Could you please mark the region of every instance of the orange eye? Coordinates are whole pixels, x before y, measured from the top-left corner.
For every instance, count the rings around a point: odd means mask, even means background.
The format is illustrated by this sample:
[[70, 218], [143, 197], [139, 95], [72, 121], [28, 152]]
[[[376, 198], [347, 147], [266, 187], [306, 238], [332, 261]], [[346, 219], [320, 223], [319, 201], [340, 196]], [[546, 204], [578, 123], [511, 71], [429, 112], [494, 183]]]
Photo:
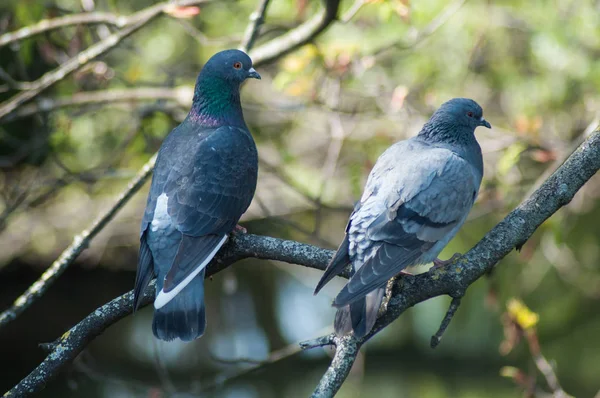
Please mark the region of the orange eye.
[[473, 112], [469, 112], [471, 111], [467, 112], [467, 116], [469, 117], [473, 117]]
[[242, 68], [242, 63], [240, 62], [236, 62], [233, 64], [233, 68], [238, 70]]

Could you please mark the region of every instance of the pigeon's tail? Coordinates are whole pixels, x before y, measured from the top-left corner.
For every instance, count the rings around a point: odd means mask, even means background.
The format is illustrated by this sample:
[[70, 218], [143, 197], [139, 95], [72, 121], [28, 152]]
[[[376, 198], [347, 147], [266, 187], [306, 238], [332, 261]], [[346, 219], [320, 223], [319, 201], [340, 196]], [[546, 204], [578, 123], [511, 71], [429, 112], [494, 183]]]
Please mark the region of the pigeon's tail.
[[357, 300], [346, 306], [339, 308], [336, 314], [334, 323], [335, 333], [339, 336], [349, 334], [352, 330], [357, 338], [361, 338], [370, 332], [377, 318], [378, 312], [384, 296], [385, 288], [378, 288], [368, 294], [363, 298]]
[[[184, 341], [191, 341], [199, 337], [204, 333], [206, 324], [204, 298], [204, 284], [205, 270], [203, 269], [194, 279], [171, 300], [159, 309], [155, 308], [152, 328], [155, 336], [159, 339], [169, 341], [178, 338]], [[162, 286], [159, 288], [157, 283], [157, 293]]]

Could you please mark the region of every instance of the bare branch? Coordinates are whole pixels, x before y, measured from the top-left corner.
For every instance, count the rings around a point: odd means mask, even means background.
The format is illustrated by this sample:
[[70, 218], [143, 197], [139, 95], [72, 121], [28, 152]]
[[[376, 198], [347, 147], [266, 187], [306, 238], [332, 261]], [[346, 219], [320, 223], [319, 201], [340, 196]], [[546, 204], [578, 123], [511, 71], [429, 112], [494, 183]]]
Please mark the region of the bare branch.
[[[133, 292], [131, 291], [121, 296], [116, 298], [93, 312], [63, 335], [54, 345], [52, 351], [41, 364], [5, 395], [5, 397], [23, 397], [39, 391], [82, 351], [86, 346], [90, 342], [112, 324], [132, 313], [133, 309]], [[290, 262], [316, 269], [324, 270], [334, 251], [319, 248], [309, 245], [291, 241], [248, 234], [233, 236], [223, 249], [207, 268], [207, 278], [226, 268], [235, 262], [250, 257]], [[143, 307], [153, 301], [154, 297], [155, 285], [154, 280], [146, 290], [141, 302]], [[297, 346], [298, 352], [301, 347]]]
[[311, 41], [325, 30], [337, 17], [340, 0], [324, 0], [324, 6], [319, 13], [307, 21], [283, 35], [276, 38], [262, 45], [250, 52], [250, 56], [253, 60], [254, 65], [259, 65], [270, 62]]
[[125, 204], [144, 184], [151, 173], [157, 156], [155, 154], [142, 168], [129, 184], [127, 188], [119, 197], [113, 206], [92, 223], [90, 227], [74, 237], [73, 241], [35, 283], [30, 286], [20, 297], [16, 299], [12, 306], [0, 314], [0, 328], [16, 318], [47, 290], [50, 286], [67, 268], [88, 245], [93, 238], [105, 227]]
[[[219, 387], [230, 381], [231, 381], [245, 375], [265, 366], [282, 360], [303, 351], [302, 343], [293, 343], [276, 351], [271, 352], [265, 360], [254, 361], [243, 357], [241, 360], [245, 362], [251, 362], [251, 366], [244, 367], [240, 369], [235, 369], [218, 376], [212, 383], [203, 384], [202, 388], [200, 392], [207, 392]], [[240, 363], [240, 359], [233, 359], [235, 360], [218, 360], [222, 363]]]
[[326, 346], [335, 345], [335, 334], [330, 334], [313, 339], [301, 342], [300, 347], [304, 350]]
[[431, 348], [436, 348], [439, 344], [444, 333], [450, 323], [452, 319], [459, 307], [461, 303], [461, 299], [462, 298], [458, 297], [453, 298], [445, 316], [442, 321], [440, 327], [434, 336], [432, 336], [430, 344]]
[[409, 308], [419, 303], [440, 295], [449, 295], [453, 297], [461, 297], [470, 285], [488, 272], [505, 256], [515, 248], [523, 245], [540, 225], [563, 206], [569, 203], [577, 192], [600, 168], [600, 130], [596, 129], [577, 149], [530, 197], [525, 200], [460, 259], [446, 266], [433, 269], [429, 272], [413, 276], [405, 275], [397, 278], [385, 313], [380, 316], [369, 334], [359, 341], [352, 336], [336, 341], [336, 353], [332, 362], [318, 386], [314, 396], [322, 398], [333, 397], [340, 387], [350, 371], [348, 364], [353, 362], [358, 348], [376, 334], [396, 319]]
[[163, 100], [170, 100], [175, 101], [183, 107], [190, 108], [193, 93], [193, 89], [187, 86], [175, 87], [177, 88], [160, 87], [156, 87], [124, 89], [112, 89], [82, 92], [67, 96], [55, 98], [39, 98], [32, 102], [21, 106], [16, 110], [7, 116], [5, 120], [7, 121], [29, 116], [42, 112], [50, 112], [64, 107], [109, 104], [128, 102], [134, 103], [140, 101]]
[[168, 12], [175, 6], [185, 6], [205, 3], [210, 0], [180, 0], [160, 3], [140, 11], [128, 17], [124, 28], [108, 36], [104, 39], [96, 43], [67, 61], [59, 67], [52, 71], [47, 73], [37, 80], [31, 83], [30, 89], [15, 95], [8, 100], [0, 104], [0, 120], [1, 120], [25, 102], [30, 100], [35, 97], [41, 92], [62, 80], [94, 59], [104, 54], [118, 45], [124, 39], [163, 13]]
[[347, 377], [358, 354], [362, 343], [352, 335], [340, 337], [334, 337], [333, 340], [336, 347], [336, 352], [331, 364], [321, 379], [315, 390], [310, 398], [321, 398], [334, 397], [337, 392]]
[[356, 0], [350, 8], [341, 16], [340, 21], [341, 23], [345, 24], [351, 21], [362, 8], [366, 3], [366, 0]]
[[257, 10], [250, 15], [250, 22], [245, 32], [240, 49], [245, 52], [248, 52], [253, 46], [255, 41], [258, 37], [259, 32], [260, 28], [264, 22], [267, 8], [270, 0], [260, 0], [260, 2]]
[[0, 36], [0, 47], [4, 46], [11, 43], [29, 38], [47, 31], [54, 30], [75, 25], [90, 24], [105, 24], [121, 28], [125, 26], [130, 22], [128, 17], [102, 12], [95, 12], [91, 13], [84, 13], [67, 15], [62, 17], [42, 20], [32, 25], [24, 27], [15, 31], [6, 33]]
[[568, 396], [561, 386], [557, 376], [552, 366], [541, 352], [538, 336], [535, 330], [525, 330], [524, 334], [529, 347], [530, 352], [537, 368], [541, 372], [552, 392], [552, 396], [555, 398], [567, 398]]
[[[543, 222], [572, 199], [575, 194], [600, 168], [600, 131], [596, 130], [544, 184], [494, 228], [472, 249], [456, 262], [416, 276], [402, 275], [394, 284], [387, 309], [377, 321], [372, 331], [360, 341], [352, 336], [337, 337], [326, 336], [313, 346], [330, 344], [331, 338], [336, 346], [335, 357], [314, 393], [314, 397], [332, 397], [338, 391], [348, 374], [361, 346], [373, 336], [399, 317], [404, 311], [418, 303], [440, 295], [462, 296], [469, 285], [491, 270], [497, 262], [517, 246], [522, 245]], [[24, 396], [38, 391], [65, 366], [72, 361], [85, 346], [109, 326], [132, 312], [132, 291], [115, 299], [92, 313], [60, 338], [53, 350], [43, 362], [5, 396]], [[232, 238], [208, 268], [207, 278], [243, 258], [251, 257], [276, 260], [298, 264], [323, 271], [334, 252], [297, 242], [253, 235], [237, 235]], [[151, 283], [142, 300], [142, 306], [152, 302], [154, 295], [154, 283]], [[303, 347], [310, 348], [310, 344], [305, 343]]]

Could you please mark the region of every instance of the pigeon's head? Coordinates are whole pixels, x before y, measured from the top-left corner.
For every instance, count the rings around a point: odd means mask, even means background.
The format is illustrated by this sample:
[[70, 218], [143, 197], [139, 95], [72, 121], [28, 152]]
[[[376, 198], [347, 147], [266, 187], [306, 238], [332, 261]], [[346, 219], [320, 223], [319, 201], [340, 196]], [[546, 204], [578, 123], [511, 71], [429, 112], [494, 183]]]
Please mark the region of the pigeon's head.
[[253, 67], [252, 61], [248, 55], [242, 51], [234, 49], [218, 52], [210, 58], [203, 68], [200, 76], [212, 80], [226, 82], [235, 86], [239, 86], [243, 81], [249, 78], [262, 79]]
[[481, 106], [474, 101], [466, 98], [454, 98], [444, 103], [435, 113], [432, 118], [432, 122], [444, 123], [446, 126], [465, 127], [472, 129], [474, 131], [480, 125], [491, 129], [491, 124], [483, 118], [483, 112]]

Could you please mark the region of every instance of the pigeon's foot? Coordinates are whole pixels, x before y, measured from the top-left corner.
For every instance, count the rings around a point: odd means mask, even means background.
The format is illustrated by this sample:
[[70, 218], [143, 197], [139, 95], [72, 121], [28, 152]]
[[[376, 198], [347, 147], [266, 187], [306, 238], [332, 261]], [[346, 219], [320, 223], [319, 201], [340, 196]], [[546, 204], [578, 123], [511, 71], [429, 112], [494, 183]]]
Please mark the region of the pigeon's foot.
[[247, 234], [247, 229], [238, 224], [237, 224], [232, 232], [237, 235], [238, 234]]
[[452, 263], [453, 262], [462, 256], [462, 254], [460, 253], [455, 253], [450, 259], [446, 260], [441, 260], [437, 258], [433, 260], [433, 267], [430, 269], [437, 269], [445, 266]]

